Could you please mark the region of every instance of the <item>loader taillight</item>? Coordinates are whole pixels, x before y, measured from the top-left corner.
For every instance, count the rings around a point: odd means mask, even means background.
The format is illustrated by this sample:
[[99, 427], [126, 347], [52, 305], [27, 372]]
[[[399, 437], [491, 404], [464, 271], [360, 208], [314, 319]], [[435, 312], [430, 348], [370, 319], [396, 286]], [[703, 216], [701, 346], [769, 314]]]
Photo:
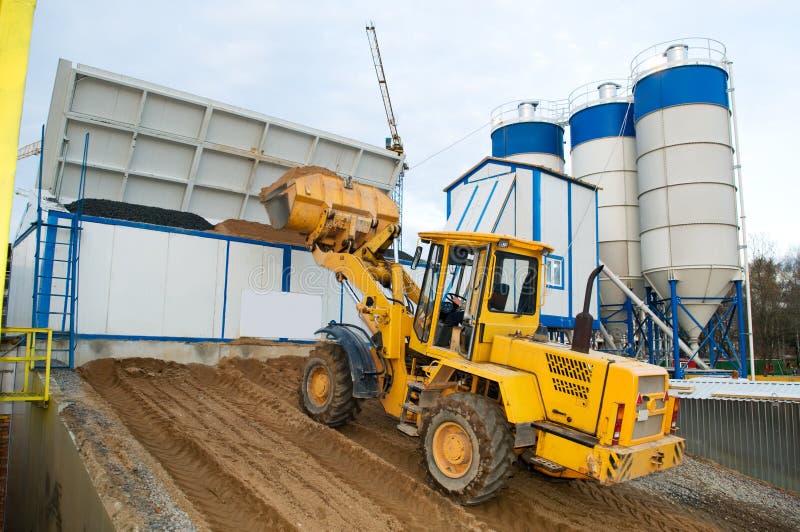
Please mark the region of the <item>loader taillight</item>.
[[621, 433], [623, 419], [624, 413], [625, 405], [621, 403], [617, 405], [617, 411], [613, 434], [612, 439], [612, 445], [618, 445]]
[[673, 435], [677, 430], [677, 423], [679, 407], [680, 402], [680, 398], [675, 398], [672, 416], [670, 431]]

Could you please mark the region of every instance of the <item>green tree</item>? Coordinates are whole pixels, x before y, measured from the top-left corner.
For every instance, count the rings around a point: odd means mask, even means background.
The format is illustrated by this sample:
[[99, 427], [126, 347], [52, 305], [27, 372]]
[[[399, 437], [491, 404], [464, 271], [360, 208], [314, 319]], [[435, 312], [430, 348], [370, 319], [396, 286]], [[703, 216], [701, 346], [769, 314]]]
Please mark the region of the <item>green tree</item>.
[[749, 246], [753, 250], [750, 268], [750, 280], [751, 288], [754, 350], [757, 358], [765, 359], [772, 358], [781, 350], [781, 340], [783, 292], [779, 278], [782, 269], [780, 262], [775, 258], [774, 244], [762, 235], [756, 235]]

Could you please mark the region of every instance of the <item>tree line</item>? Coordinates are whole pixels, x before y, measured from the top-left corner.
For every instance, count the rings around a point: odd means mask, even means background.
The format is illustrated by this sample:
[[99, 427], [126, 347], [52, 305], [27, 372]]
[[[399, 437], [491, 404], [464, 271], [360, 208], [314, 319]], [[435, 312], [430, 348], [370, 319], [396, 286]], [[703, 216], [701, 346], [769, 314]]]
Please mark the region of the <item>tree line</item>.
[[800, 247], [779, 257], [776, 252], [774, 243], [762, 235], [757, 235], [750, 243], [751, 255], [750, 266], [754, 351], [757, 359], [780, 359], [790, 363], [792, 368], [800, 368]]

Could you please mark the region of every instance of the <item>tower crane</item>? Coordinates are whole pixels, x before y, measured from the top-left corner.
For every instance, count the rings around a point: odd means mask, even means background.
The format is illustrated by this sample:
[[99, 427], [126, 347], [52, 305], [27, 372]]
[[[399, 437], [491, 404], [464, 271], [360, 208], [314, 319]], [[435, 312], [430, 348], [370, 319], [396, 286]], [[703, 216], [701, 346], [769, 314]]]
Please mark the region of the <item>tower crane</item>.
[[[391, 137], [386, 139], [386, 148], [399, 154], [404, 154], [404, 149], [398, 131], [390, 97], [386, 78], [378, 43], [374, 22], [370, 22], [366, 27], [366, 31], [369, 41], [372, 58], [382, 97]], [[397, 179], [392, 197], [399, 207], [400, 215], [400, 222], [402, 226], [403, 201], [403, 184], [404, 172], [407, 168], [404, 162]], [[396, 245], [400, 248], [402, 245], [402, 241], [400, 236]]]

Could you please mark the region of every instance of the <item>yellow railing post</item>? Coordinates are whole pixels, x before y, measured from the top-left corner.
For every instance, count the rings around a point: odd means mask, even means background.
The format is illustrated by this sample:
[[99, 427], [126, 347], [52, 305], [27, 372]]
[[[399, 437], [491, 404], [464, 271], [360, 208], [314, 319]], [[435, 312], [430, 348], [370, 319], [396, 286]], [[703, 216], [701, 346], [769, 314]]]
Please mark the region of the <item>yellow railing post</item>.
[[46, 358], [45, 373], [45, 377], [44, 400], [47, 401], [49, 400], [49, 387], [50, 381], [51, 359], [52, 337], [52, 330], [47, 328]]
[[[18, 344], [15, 355], [5, 356], [0, 356], [0, 364], [5, 363], [23, 364], [24, 376], [24, 381], [20, 390], [6, 391], [0, 393], [0, 401], [40, 401], [45, 403], [49, 402], [49, 388], [51, 371], [52, 351], [52, 330], [41, 328], [21, 328], [11, 327], [3, 330], [4, 333], [19, 334], [25, 334], [25, 352], [24, 356], [19, 355], [22, 347]], [[31, 380], [36, 362], [45, 362], [43, 390], [35, 390]], [[36, 356], [36, 344], [39, 334], [44, 334], [46, 338], [45, 343], [45, 355]]]
[[[0, 0], [0, 265], [5, 265], [7, 260], [7, 247], [14, 187], [20, 125], [34, 11], [36, 4], [35, 0]], [[0, 295], [4, 292], [5, 277], [0, 274]]]
[[22, 391], [27, 393], [29, 389], [30, 370], [34, 368], [31, 367], [32, 359], [31, 344], [30, 337], [36, 333], [26, 333], [25, 357], [24, 368], [24, 376], [23, 389]]

